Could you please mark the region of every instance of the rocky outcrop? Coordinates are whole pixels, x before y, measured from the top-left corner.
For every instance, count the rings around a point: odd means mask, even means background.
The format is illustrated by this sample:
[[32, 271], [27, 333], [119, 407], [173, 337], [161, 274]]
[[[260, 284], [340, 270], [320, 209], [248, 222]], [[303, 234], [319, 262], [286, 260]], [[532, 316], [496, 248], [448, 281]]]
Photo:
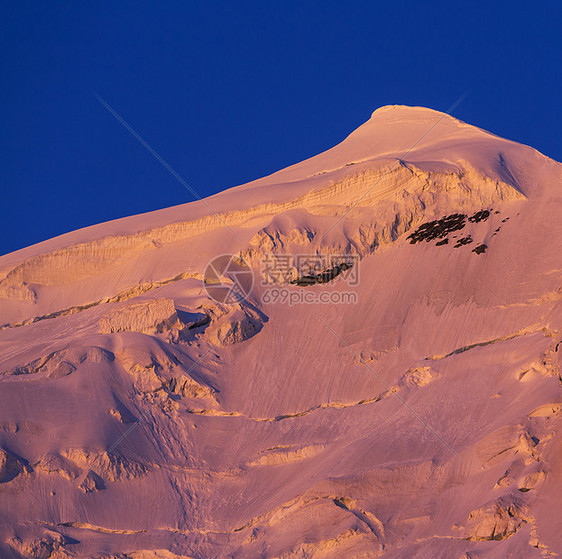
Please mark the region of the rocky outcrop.
[[519, 481], [518, 486], [520, 492], [526, 492], [530, 491], [535, 488], [541, 483], [545, 480], [546, 476], [545, 472], [541, 469], [539, 469], [525, 476]]
[[474, 541], [497, 540], [505, 540], [514, 534], [521, 526], [529, 521], [527, 510], [521, 503], [509, 498], [500, 498], [476, 509], [470, 513], [466, 528], [466, 539]]
[[171, 351], [166, 351], [155, 343], [150, 348], [133, 344], [127, 344], [120, 350], [116, 352], [116, 357], [119, 363], [132, 378], [135, 391], [142, 394], [161, 392], [198, 400], [201, 405], [205, 406], [216, 407], [216, 390], [210, 385], [202, 380], [195, 370], [193, 364], [185, 364], [175, 357]]
[[[94, 450], [78, 448], [71, 448], [63, 451], [62, 456], [79, 468], [88, 472], [91, 471], [102, 479], [109, 482], [126, 481], [142, 477], [146, 474], [147, 470], [145, 466], [139, 463], [117, 455], [109, 451]], [[91, 481], [95, 482], [95, 478], [90, 475]], [[89, 480], [84, 487], [91, 485]]]
[[287, 464], [313, 457], [320, 453], [324, 450], [325, 445], [311, 445], [299, 448], [282, 447], [269, 449], [263, 452], [261, 456], [250, 462], [247, 466], [266, 466]]
[[310, 273], [302, 275], [290, 281], [291, 284], [297, 285], [302, 287], [317, 284], [322, 284], [330, 282], [344, 272], [350, 269], [354, 264], [346, 262], [343, 263], [334, 265], [335, 266], [320, 271], [316, 273]]
[[13, 536], [8, 539], [8, 544], [25, 559], [68, 559], [76, 556], [75, 554], [67, 550], [66, 546], [77, 542], [53, 530], [41, 527], [36, 534], [32, 532]]
[[401, 378], [398, 387], [422, 387], [433, 381], [438, 375], [431, 367], [426, 366], [422, 367], [416, 367], [408, 370]]
[[205, 339], [213, 345], [220, 346], [231, 345], [249, 339], [259, 332], [263, 326], [264, 320], [264, 315], [256, 310], [246, 305], [237, 304], [229, 307], [223, 306], [216, 307], [213, 311], [213, 317], [210, 325], [205, 332]]
[[6, 483], [11, 481], [24, 471], [24, 465], [21, 460], [7, 450], [0, 448], [0, 483]]
[[150, 350], [133, 345], [128, 345], [115, 353], [117, 359], [124, 369], [133, 379], [133, 385], [136, 391], [142, 393], [151, 392], [162, 389], [163, 380], [160, 373], [164, 370], [170, 370], [175, 365], [164, 352], [154, 352]]
[[139, 478], [146, 474], [146, 467], [139, 463], [127, 459], [108, 451], [102, 451], [77, 448], [72, 448], [64, 451], [60, 454], [54, 453], [47, 453], [35, 466], [35, 470], [39, 473], [61, 476], [63, 479], [74, 482], [83, 493], [91, 493], [105, 489], [105, 482], [126, 481]]
[[89, 470], [84, 477], [78, 486], [81, 491], [85, 493], [90, 493], [102, 490], [105, 486], [103, 479], [97, 474], [91, 470]]
[[35, 465], [35, 469], [40, 472], [59, 475], [68, 480], [75, 480], [80, 474], [81, 469], [68, 460], [55, 453], [48, 453]]
[[215, 402], [214, 396], [216, 392], [214, 389], [208, 386], [204, 386], [188, 375], [184, 374], [180, 374], [179, 376], [174, 376], [168, 383], [167, 387], [170, 392], [187, 398], [198, 399], [208, 399]]

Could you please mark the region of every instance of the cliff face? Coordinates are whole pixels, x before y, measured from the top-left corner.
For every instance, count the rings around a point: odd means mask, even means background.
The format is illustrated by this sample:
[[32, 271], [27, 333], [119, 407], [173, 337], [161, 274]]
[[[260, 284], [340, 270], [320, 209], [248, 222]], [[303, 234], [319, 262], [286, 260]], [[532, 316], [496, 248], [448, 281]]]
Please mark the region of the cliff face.
[[[199, 202], [83, 229], [0, 258], [0, 555], [8, 557], [394, 557], [417, 556], [541, 557], [562, 552], [562, 542], [553, 510], [562, 496], [560, 354], [562, 350], [562, 166], [534, 151], [427, 109], [385, 106], [337, 147], [282, 171]], [[233, 301], [215, 297], [207, 266], [224, 253], [236, 255], [237, 271], [251, 274], [254, 285]], [[227, 291], [237, 284], [236, 275], [222, 271]], [[270, 267], [288, 264], [280, 275]]]

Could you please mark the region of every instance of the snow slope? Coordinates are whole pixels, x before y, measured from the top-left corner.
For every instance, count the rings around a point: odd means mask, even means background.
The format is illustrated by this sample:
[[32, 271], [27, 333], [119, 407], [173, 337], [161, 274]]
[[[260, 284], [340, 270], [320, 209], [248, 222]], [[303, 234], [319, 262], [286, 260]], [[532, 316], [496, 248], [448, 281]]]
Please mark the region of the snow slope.
[[[418, 107], [385, 106], [335, 148], [269, 176], [193, 203], [89, 227], [0, 257], [0, 548], [1, 557], [549, 557], [562, 552], [559, 518], [562, 495], [562, 463], [560, 354], [562, 350], [562, 166], [528, 147], [505, 140], [438, 112]], [[340, 279], [309, 286], [275, 285], [291, 298], [337, 296], [343, 290], [354, 295], [356, 303], [273, 303], [262, 280], [264, 258], [300, 255], [345, 255], [356, 258], [357, 286]], [[203, 285], [206, 264], [222, 253], [240, 254], [253, 269], [256, 284], [248, 299], [232, 306], [212, 301]]]

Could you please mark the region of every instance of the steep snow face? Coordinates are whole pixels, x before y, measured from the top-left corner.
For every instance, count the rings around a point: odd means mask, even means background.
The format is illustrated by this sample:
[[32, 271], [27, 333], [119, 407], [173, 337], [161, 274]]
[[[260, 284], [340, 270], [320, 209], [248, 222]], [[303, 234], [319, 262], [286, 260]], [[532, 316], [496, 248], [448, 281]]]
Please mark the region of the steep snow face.
[[[5, 557], [469, 557], [545, 557], [562, 553], [556, 506], [562, 497], [561, 455], [562, 397], [560, 370], [562, 346], [562, 166], [529, 148], [497, 137], [438, 112], [418, 107], [390, 106], [376, 110], [368, 121], [333, 149], [264, 178], [198, 202], [82, 229], [0, 258], [0, 556]], [[204, 285], [206, 265], [223, 252], [241, 256], [250, 267], [255, 283], [247, 297], [232, 304], [212, 300]], [[278, 276], [268, 266], [290, 261], [290, 268]]]

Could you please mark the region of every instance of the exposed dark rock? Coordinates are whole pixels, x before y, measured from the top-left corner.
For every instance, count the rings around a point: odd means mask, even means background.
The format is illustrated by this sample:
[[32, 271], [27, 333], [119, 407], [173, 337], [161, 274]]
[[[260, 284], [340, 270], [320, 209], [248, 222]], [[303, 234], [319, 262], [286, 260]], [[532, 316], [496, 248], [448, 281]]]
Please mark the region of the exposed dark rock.
[[440, 246], [448, 244], [449, 240], [450, 239], [446, 238], [442, 240], [437, 242], [436, 245], [436, 246]]
[[207, 314], [203, 312], [197, 312], [197, 313], [176, 309], [177, 316], [187, 330], [192, 330], [209, 324], [212, 318]]
[[490, 211], [488, 210], [482, 210], [478, 212], [477, 212], [472, 216], [467, 219], [472, 223], [478, 223], [482, 221], [486, 221], [489, 217], [490, 215]]
[[488, 248], [486, 244], [480, 244], [471, 251], [474, 252], [477, 254], [481, 254], [486, 252], [487, 248]]
[[0, 448], [0, 483], [5, 483], [10, 481], [16, 477], [21, 473], [25, 471], [29, 471], [30, 469], [25, 467], [26, 465], [26, 461], [4, 449]]
[[457, 240], [457, 242], [454, 246], [454, 248], [458, 248], [464, 245], [466, 245], [472, 243], [473, 241], [472, 237], [469, 235], [466, 237], [464, 237]]
[[101, 477], [91, 470], [89, 470], [82, 481], [79, 485], [80, 490], [85, 493], [90, 493], [98, 491], [105, 489], [105, 483]]
[[188, 329], [193, 329], [201, 327], [209, 324], [211, 320], [209, 316], [205, 315], [204, 317], [199, 320], [194, 322], [188, 326]]
[[407, 237], [412, 245], [425, 240], [427, 242], [428, 242], [437, 238], [444, 238], [451, 232], [460, 230], [464, 228], [466, 224], [466, 214], [455, 213], [441, 219], [425, 223], [419, 226], [418, 229]]
[[318, 273], [319, 274], [307, 274], [291, 281], [290, 283], [299, 286], [308, 286], [320, 283], [323, 284], [328, 282], [334, 279], [342, 273], [352, 267], [352, 265], [348, 263], [344, 262], [331, 268]]

